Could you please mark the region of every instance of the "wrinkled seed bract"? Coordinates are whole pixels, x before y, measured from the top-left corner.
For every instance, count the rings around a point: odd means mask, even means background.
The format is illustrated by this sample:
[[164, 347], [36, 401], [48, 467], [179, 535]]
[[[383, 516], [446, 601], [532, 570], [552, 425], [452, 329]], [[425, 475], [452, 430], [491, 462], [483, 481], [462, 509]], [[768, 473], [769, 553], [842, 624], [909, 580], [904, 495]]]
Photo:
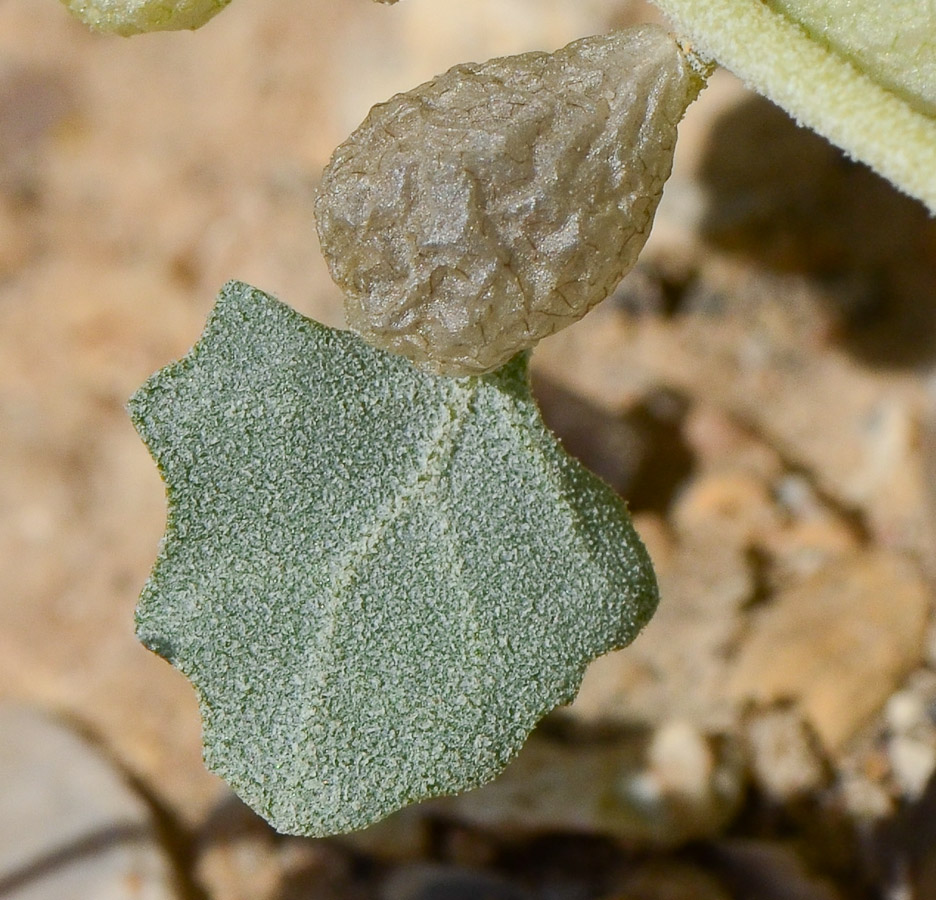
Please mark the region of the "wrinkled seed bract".
[[348, 324], [371, 344], [403, 354], [430, 371], [458, 376], [488, 372], [540, 339], [576, 321], [611, 292], [633, 264], [646, 239], [672, 160], [678, 123], [703, 82], [673, 37], [659, 26], [645, 26], [579, 40], [554, 53], [534, 52], [455, 67], [437, 78], [374, 108], [360, 127], [336, 151], [323, 176], [315, 208], [321, 245], [334, 279], [345, 293]]

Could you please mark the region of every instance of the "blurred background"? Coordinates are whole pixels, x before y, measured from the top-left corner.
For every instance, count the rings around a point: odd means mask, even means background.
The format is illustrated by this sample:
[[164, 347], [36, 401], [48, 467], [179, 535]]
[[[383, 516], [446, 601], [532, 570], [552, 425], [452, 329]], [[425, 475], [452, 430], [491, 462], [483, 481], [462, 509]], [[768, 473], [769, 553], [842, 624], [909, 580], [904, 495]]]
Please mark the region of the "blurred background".
[[390, 7], [363, 0], [239, 0], [199, 32], [124, 39], [91, 34], [53, 0], [0, 0], [0, 898], [27, 898], [498, 900], [702, 900], [936, 897], [936, 643], [931, 618], [936, 506], [936, 225], [921, 207], [719, 71], [682, 125], [675, 169], [642, 260], [608, 301], [573, 328], [542, 343], [533, 358], [535, 388], [547, 419], [569, 449], [627, 497], [660, 576], [663, 601], [657, 617], [631, 648], [595, 662], [574, 705], [549, 717], [502, 779], [478, 792], [414, 807], [361, 834], [327, 842], [277, 836], [202, 767], [196, 699], [184, 678], [133, 640], [133, 608], [158, 546], [166, 514], [162, 484], [123, 407], [149, 373], [188, 351], [225, 280], [242, 278], [330, 325], [342, 324], [341, 300], [318, 253], [311, 207], [317, 179], [330, 154], [375, 104], [460, 62], [561, 45], [586, 34], [661, 18], [640, 0], [407, 0]]

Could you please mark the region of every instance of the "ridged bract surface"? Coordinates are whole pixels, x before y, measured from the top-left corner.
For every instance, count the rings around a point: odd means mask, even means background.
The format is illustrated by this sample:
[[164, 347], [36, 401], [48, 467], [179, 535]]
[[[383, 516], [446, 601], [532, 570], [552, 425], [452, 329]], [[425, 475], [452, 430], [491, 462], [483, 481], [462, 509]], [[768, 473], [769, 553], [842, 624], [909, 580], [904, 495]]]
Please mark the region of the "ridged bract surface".
[[611, 292], [635, 261], [646, 239], [664, 183], [670, 172], [678, 122], [702, 84], [674, 39], [658, 26], [647, 26], [577, 41], [553, 54], [537, 52], [457, 66], [432, 81], [374, 108], [354, 134], [336, 151], [324, 174], [316, 206], [320, 240], [334, 279], [345, 292], [348, 324], [372, 344], [406, 355], [427, 370], [456, 375], [487, 372], [549, 334], [576, 321]]

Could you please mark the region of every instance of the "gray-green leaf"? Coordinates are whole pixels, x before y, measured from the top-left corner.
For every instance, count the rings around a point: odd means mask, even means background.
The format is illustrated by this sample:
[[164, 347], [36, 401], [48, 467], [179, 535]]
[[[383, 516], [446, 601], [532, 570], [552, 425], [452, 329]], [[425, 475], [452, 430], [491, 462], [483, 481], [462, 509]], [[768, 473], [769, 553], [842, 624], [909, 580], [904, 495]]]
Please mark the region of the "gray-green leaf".
[[321, 835], [360, 828], [412, 801], [471, 788], [496, 776], [547, 710], [572, 698], [590, 658], [631, 641], [655, 609], [658, 594], [649, 560], [618, 497], [564, 453], [542, 423], [529, 391], [523, 356], [489, 376], [454, 379], [425, 374], [398, 356], [372, 348], [357, 337], [316, 324], [252, 287], [233, 282], [223, 290], [201, 338], [187, 357], [155, 374], [131, 399], [131, 414], [166, 480], [169, 508], [166, 537], [137, 611], [139, 639], [183, 671], [197, 689], [203, 712], [206, 763], [281, 832]]

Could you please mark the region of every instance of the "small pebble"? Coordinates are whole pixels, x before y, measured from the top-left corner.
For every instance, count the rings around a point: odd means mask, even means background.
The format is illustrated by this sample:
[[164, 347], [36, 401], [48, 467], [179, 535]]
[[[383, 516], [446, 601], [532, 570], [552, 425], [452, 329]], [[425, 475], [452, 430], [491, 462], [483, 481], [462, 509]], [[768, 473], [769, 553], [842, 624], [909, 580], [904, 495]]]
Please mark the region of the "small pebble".
[[69, 728], [32, 708], [0, 704], [0, 847], [0, 896], [13, 900], [173, 900], [171, 869], [158, 841], [148, 807], [104, 757]]
[[857, 773], [847, 773], [842, 776], [840, 787], [842, 799], [849, 816], [859, 821], [868, 821], [872, 822], [882, 820], [893, 815], [895, 808], [894, 801], [884, 787], [876, 781]]
[[922, 795], [936, 767], [936, 746], [933, 741], [905, 735], [897, 735], [889, 740], [887, 751], [893, 777], [904, 798], [915, 800]]
[[893, 734], [903, 735], [931, 724], [923, 698], [911, 691], [905, 690], [893, 694], [888, 700], [884, 710], [884, 717], [888, 728]]
[[715, 763], [712, 753], [705, 738], [697, 729], [687, 722], [675, 721], [665, 724], [657, 730], [650, 745], [648, 757], [650, 769], [665, 793], [678, 794], [694, 800], [700, 800], [708, 793]]
[[781, 802], [804, 796], [819, 789], [826, 781], [823, 762], [813, 735], [803, 721], [800, 713], [795, 709], [779, 707], [753, 715], [747, 725], [747, 735], [751, 764], [756, 781], [769, 796]]

